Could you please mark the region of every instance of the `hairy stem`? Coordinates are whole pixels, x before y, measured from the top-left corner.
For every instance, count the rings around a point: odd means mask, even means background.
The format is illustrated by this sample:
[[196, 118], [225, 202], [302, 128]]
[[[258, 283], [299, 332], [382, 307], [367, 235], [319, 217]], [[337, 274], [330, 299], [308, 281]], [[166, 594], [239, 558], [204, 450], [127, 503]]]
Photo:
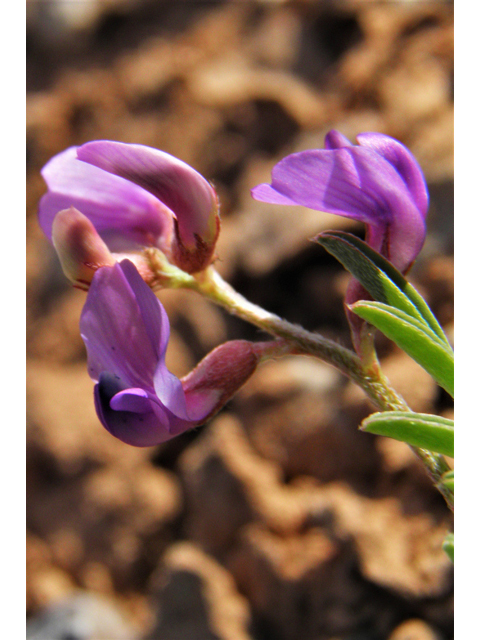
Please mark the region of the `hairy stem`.
[[[381, 411], [392, 410], [411, 411], [406, 402], [391, 386], [388, 380], [383, 374], [376, 359], [370, 360], [370, 366], [365, 366], [354, 352], [318, 334], [312, 333], [277, 316], [252, 303], [246, 299], [221, 278], [217, 271], [211, 267], [196, 277], [192, 288], [230, 312], [275, 336], [285, 339], [290, 345], [290, 353], [314, 356], [334, 366], [362, 388], [374, 405]], [[425, 466], [432, 480], [438, 487], [450, 508], [453, 510], [453, 494], [440, 483], [441, 475], [451, 469], [443, 456], [420, 448], [411, 447]]]
[[[376, 358], [371, 358], [365, 363], [352, 351], [318, 334], [310, 332], [279, 317], [250, 302], [230, 286], [212, 266], [197, 274], [191, 276], [169, 265], [166, 272], [164, 262], [155, 254], [150, 254], [151, 265], [159, 275], [159, 282], [168, 286], [192, 289], [231, 313], [256, 326], [277, 338], [265, 352], [263, 359], [289, 354], [308, 355], [316, 357], [333, 366], [362, 388], [375, 407], [381, 411], [391, 410], [410, 411], [406, 402], [392, 387], [382, 372]], [[444, 497], [449, 507], [453, 510], [453, 493], [441, 484], [441, 475], [451, 469], [443, 456], [420, 448], [411, 447], [425, 466], [429, 475]]]

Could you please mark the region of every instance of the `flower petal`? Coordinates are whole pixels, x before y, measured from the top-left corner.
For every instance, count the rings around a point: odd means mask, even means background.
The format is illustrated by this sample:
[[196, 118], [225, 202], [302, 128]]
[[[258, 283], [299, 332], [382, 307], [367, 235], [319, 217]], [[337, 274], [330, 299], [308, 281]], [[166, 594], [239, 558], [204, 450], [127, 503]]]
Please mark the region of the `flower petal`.
[[98, 383], [95, 389], [96, 407], [102, 424], [114, 435], [125, 442], [138, 446], [152, 446], [193, 426], [187, 411], [184, 391], [180, 380], [168, 371], [164, 361], [169, 335], [169, 323], [165, 310], [129, 260], [124, 260], [112, 267], [100, 268], [94, 276], [80, 322], [81, 333], [87, 349], [89, 374]]
[[100, 266], [113, 265], [116, 261], [101, 238], [91, 221], [74, 207], [56, 213], [52, 227], [52, 242], [55, 248], [65, 275], [76, 285], [88, 289], [88, 285], [91, 281], [94, 273]]
[[144, 389], [134, 388], [128, 388], [117, 393], [110, 399], [110, 407], [116, 411], [127, 411], [141, 414], [148, 413], [152, 410], [149, 394]]
[[[347, 147], [333, 150], [312, 150], [296, 153], [286, 157], [273, 168], [271, 188], [281, 196], [288, 199], [290, 204], [297, 204], [311, 208], [356, 219], [368, 223], [379, 223], [387, 220], [389, 208], [384, 196], [377, 188], [378, 178], [385, 182], [387, 190], [395, 196], [395, 189], [405, 191], [403, 184], [396, 173], [385, 160], [369, 150], [356, 147]], [[267, 191], [257, 187], [252, 190], [253, 198], [261, 200]], [[393, 184], [388, 183], [391, 177]]]
[[77, 147], [71, 147], [50, 160], [41, 171], [49, 190], [42, 198], [39, 204], [39, 222], [46, 236], [51, 239], [53, 219], [58, 212], [73, 206], [90, 219], [111, 250], [125, 250], [125, 238], [138, 245], [156, 245], [162, 247], [170, 240], [173, 224], [171, 212], [152, 195], [140, 187], [124, 179], [101, 170], [77, 159]]
[[155, 392], [160, 402], [166, 406], [170, 410], [173, 415], [182, 420], [191, 420], [187, 409], [185, 395], [181, 381], [167, 369], [166, 365], [163, 359], [158, 362], [154, 377], [154, 386]]
[[196, 246], [196, 235], [208, 242], [213, 240], [217, 230], [215, 222], [218, 207], [215, 191], [211, 186], [200, 174], [187, 164], [164, 152], [146, 146], [109, 141], [95, 141], [86, 144], [78, 149], [78, 157], [85, 162], [100, 168], [112, 174], [129, 180], [152, 194], [172, 211], [178, 223], [180, 237], [186, 246]]
[[346, 136], [335, 130], [331, 130], [326, 134], [325, 139], [325, 149], [335, 149], [345, 147], [353, 146]]
[[165, 441], [172, 437], [167, 411], [162, 411], [147, 395], [142, 395], [143, 390], [135, 389], [122, 390], [117, 377], [107, 373], [102, 373], [99, 382], [95, 385], [94, 392], [95, 408], [100, 420], [105, 428], [114, 436], [127, 444], [140, 447], [153, 446]]
[[[333, 149], [303, 151], [286, 157], [273, 168], [271, 185], [262, 184], [252, 190], [252, 195], [255, 199], [279, 204], [295, 204], [357, 220], [367, 224], [367, 243], [393, 262], [396, 267], [403, 271], [408, 268], [420, 250], [425, 237], [425, 222], [402, 175], [387, 159], [372, 149], [350, 145]], [[339, 138], [334, 143], [342, 143]]]
[[[153, 411], [159, 423], [152, 434], [152, 427], [153, 417], [149, 423], [150, 434], [144, 436], [143, 441], [149, 445], [159, 444], [158, 436], [161, 435], [162, 441], [193, 427], [194, 423], [190, 420], [178, 416], [173, 413], [170, 408], [164, 405], [155, 394], [147, 392], [143, 389], [130, 388], [121, 391], [114, 395], [110, 401], [110, 407], [116, 411], [132, 412], [139, 414], [147, 414]], [[185, 406], [182, 411], [185, 413]], [[163, 433], [167, 430], [167, 434]]]
[[[126, 260], [111, 267], [104, 267], [97, 270], [94, 276], [80, 320], [80, 330], [87, 349], [89, 373], [94, 380], [99, 380], [101, 373], [106, 371], [116, 373], [121, 379], [125, 387], [136, 387], [153, 389], [153, 380], [159, 357], [163, 356], [169, 333], [168, 321], [153, 293], [140, 277], [132, 263]], [[154, 304], [144, 294], [145, 289], [152, 295]]]
[[404, 181], [411, 195], [423, 217], [425, 218], [428, 210], [429, 200], [428, 192], [423, 173], [413, 154], [403, 145], [398, 141], [388, 136], [377, 133], [363, 133], [356, 136], [360, 145], [372, 149], [385, 158], [397, 171]]
[[176, 416], [183, 419], [188, 419], [183, 389], [180, 380], [166, 368], [165, 355], [170, 334], [169, 320], [164, 308], [148, 286], [146, 286], [134, 265], [130, 261], [126, 260], [120, 263], [125, 277], [135, 295], [135, 300], [138, 305], [145, 329], [156, 355], [157, 362], [153, 377], [153, 387], [160, 401]]
[[135, 300], [139, 308], [143, 323], [151, 344], [156, 354], [156, 358], [163, 361], [168, 344], [170, 333], [170, 326], [168, 316], [163, 306], [149, 287], [145, 284], [136, 267], [129, 259], [120, 261], [120, 266], [123, 272], [124, 277], [135, 297]]
[[254, 371], [263, 352], [247, 341], [231, 341], [219, 346], [205, 357], [193, 371], [181, 380], [168, 371], [165, 362], [165, 352], [169, 335], [169, 323], [163, 308], [130, 261], [125, 260], [112, 266], [100, 267], [94, 275], [80, 322], [81, 332], [87, 349], [89, 373], [96, 382], [94, 393], [96, 410], [102, 423], [109, 432], [126, 443], [138, 446], [153, 446], [203, 422], [221, 408]]

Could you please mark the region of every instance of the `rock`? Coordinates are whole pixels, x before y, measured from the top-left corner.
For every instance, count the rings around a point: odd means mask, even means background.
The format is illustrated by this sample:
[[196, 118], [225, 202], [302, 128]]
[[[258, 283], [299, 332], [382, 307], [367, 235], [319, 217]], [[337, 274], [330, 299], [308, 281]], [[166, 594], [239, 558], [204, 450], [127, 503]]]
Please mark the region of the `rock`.
[[437, 524], [429, 514], [405, 515], [402, 511], [399, 501], [393, 498], [375, 499], [364, 498], [354, 493], [342, 483], [335, 483], [325, 489], [335, 518], [337, 535], [350, 537], [354, 542], [361, 571], [366, 579], [406, 597], [415, 598], [432, 597], [446, 594], [452, 585], [452, 565], [441, 547], [448, 528], [447, 521]]
[[355, 493], [342, 482], [320, 486], [307, 481], [294, 483], [291, 489], [297, 489], [297, 501], [306, 516], [301, 527], [287, 532], [274, 531], [268, 523], [257, 520], [242, 527], [235, 544], [229, 551], [226, 561], [240, 588], [248, 596], [255, 619], [273, 635], [278, 634], [285, 639], [331, 637], [336, 633], [346, 637], [360, 628], [375, 628], [385, 634], [396, 621], [398, 598], [413, 602], [425, 598], [448, 597], [452, 584], [452, 567], [440, 547], [447, 528], [446, 523], [438, 524], [427, 515], [405, 516], [396, 499], [369, 499]]
[[[348, 557], [341, 554], [342, 545], [335, 542], [321, 528], [313, 528], [288, 536], [276, 534], [260, 523], [253, 523], [243, 530], [240, 543], [229, 556], [228, 563], [243, 593], [247, 595], [256, 618], [262, 620], [272, 637], [281, 637], [287, 639], [316, 637], [314, 631], [324, 629], [328, 606], [332, 604], [332, 586], [339, 583], [349, 563]], [[349, 588], [347, 596], [353, 595]], [[353, 600], [359, 595], [357, 591]]]
[[68, 572], [59, 568], [55, 563], [49, 545], [39, 537], [27, 532], [26, 547], [26, 568], [28, 577], [26, 598], [27, 602], [27, 611], [34, 614], [48, 606], [70, 595], [76, 590], [76, 586]]
[[195, 73], [190, 82], [189, 88], [196, 100], [201, 104], [218, 107], [224, 107], [234, 105], [246, 101], [260, 100], [278, 102], [289, 116], [302, 127], [314, 127], [324, 122], [329, 110], [329, 106], [320, 95], [299, 79], [292, 74], [246, 65], [243, 56], [234, 54], [221, 60], [211, 63]]
[[454, 262], [452, 256], [437, 256], [428, 262], [418, 274], [418, 278], [421, 284], [428, 292], [428, 301], [435, 315], [444, 328], [448, 335], [449, 332], [453, 334], [453, 327], [451, 324], [453, 320], [454, 284]]
[[41, 456], [46, 456], [54, 459], [51, 464], [67, 475], [73, 475], [92, 462], [120, 461], [125, 464], [135, 465], [149, 457], [149, 450], [127, 447], [109, 434], [101, 424], [95, 412], [93, 398], [93, 382], [89, 377], [84, 362], [61, 366], [30, 360], [28, 364], [27, 389], [28, 407], [27, 449], [32, 460]]
[[[354, 482], [364, 475], [373, 473], [378, 461], [373, 442], [358, 430], [361, 414], [343, 409], [344, 403], [343, 378], [334, 369], [309, 358], [297, 357], [273, 363], [260, 369], [237, 399], [238, 410], [252, 444], [261, 455], [280, 464], [283, 471], [289, 477], [307, 474], [325, 482], [346, 478]], [[359, 397], [363, 399], [359, 389]]]
[[440, 640], [440, 636], [425, 622], [419, 619], [410, 619], [400, 624], [389, 637], [388, 640]]
[[27, 640], [56, 640], [62, 638], [72, 640], [136, 640], [139, 636], [130, 624], [124, 620], [118, 608], [110, 602], [101, 597], [86, 593], [79, 593], [68, 599], [51, 606], [35, 618], [27, 621]]
[[185, 527], [189, 538], [197, 542], [206, 550], [216, 553], [223, 553], [234, 543], [242, 526], [251, 521], [259, 518], [268, 522], [274, 530], [289, 531], [297, 529], [305, 515], [304, 507], [298, 502], [296, 492], [282, 485], [280, 468], [272, 462], [261, 458], [251, 447], [238, 421], [228, 415], [222, 415], [213, 422], [196, 442], [180, 458], [179, 467], [185, 487], [187, 509]]
[[37, 499], [35, 489], [29, 485], [29, 498], [32, 502], [29, 515], [29, 524], [44, 539], [48, 541], [54, 565], [74, 576], [77, 583], [106, 592], [115, 589], [125, 590], [132, 580], [145, 583], [163, 551], [171, 539], [173, 525], [181, 510], [181, 497], [176, 478], [166, 471], [146, 466], [132, 468], [110, 466], [72, 477], [65, 477], [43, 492], [41, 500]]
[[385, 77], [378, 89], [379, 96], [384, 105], [387, 120], [392, 128], [400, 132], [404, 127], [405, 122], [413, 122], [435, 116], [443, 110], [450, 103], [450, 82], [448, 70], [438, 61], [426, 55], [413, 54], [408, 62], [403, 61]]
[[63, 296], [53, 308], [41, 320], [35, 323], [35, 330], [30, 333], [28, 346], [30, 354], [37, 359], [57, 364], [64, 363], [68, 364], [85, 358], [85, 347], [80, 335], [79, 326], [80, 315], [85, 301], [85, 292], [72, 288], [67, 290]]
[[150, 640], [227, 640], [253, 640], [248, 630], [250, 622], [249, 606], [245, 598], [239, 594], [231, 575], [219, 564], [193, 544], [186, 542], [179, 542], [169, 548], [152, 582], [158, 589], [156, 597], [158, 604], [157, 620], [154, 629], [147, 635]]

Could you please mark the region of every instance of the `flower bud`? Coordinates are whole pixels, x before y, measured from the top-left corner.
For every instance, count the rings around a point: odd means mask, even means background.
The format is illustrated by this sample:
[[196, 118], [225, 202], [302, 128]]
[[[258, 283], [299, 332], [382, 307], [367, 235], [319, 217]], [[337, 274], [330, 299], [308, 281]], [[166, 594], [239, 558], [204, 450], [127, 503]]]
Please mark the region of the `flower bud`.
[[90, 220], [73, 207], [58, 212], [53, 221], [52, 230], [52, 240], [60, 261], [65, 276], [80, 288], [87, 289], [92, 280], [95, 271], [100, 267], [115, 264], [115, 259]]
[[233, 395], [248, 379], [256, 369], [261, 353], [256, 349], [254, 344], [243, 340], [235, 340], [224, 343], [212, 351], [198, 364], [196, 368], [181, 380], [190, 416], [193, 420], [197, 419], [203, 422], [222, 408]]

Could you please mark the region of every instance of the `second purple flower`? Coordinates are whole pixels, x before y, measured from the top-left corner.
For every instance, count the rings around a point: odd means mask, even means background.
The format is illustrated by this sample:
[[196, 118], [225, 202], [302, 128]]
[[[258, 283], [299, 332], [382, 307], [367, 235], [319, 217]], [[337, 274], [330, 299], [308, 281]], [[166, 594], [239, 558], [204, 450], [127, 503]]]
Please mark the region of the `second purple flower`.
[[357, 136], [358, 145], [353, 145], [338, 131], [330, 131], [325, 138], [325, 148], [299, 152], [285, 157], [272, 169], [272, 184], [262, 184], [252, 189], [252, 196], [258, 200], [275, 204], [298, 205], [358, 220], [366, 224], [366, 242], [404, 273], [409, 269], [424, 244], [426, 232], [425, 219], [428, 207], [428, 194], [422, 171], [410, 151], [394, 138], [377, 133], [364, 133]]
[[167, 153], [142, 145], [100, 140], [67, 149], [50, 160], [41, 171], [49, 190], [41, 199], [39, 207], [39, 221], [44, 232], [51, 240], [53, 223], [57, 214], [73, 207], [88, 218], [111, 251], [121, 252], [152, 246], [161, 249], [173, 263], [191, 274], [204, 269], [211, 263], [220, 225], [217, 195], [212, 186], [193, 168]]

